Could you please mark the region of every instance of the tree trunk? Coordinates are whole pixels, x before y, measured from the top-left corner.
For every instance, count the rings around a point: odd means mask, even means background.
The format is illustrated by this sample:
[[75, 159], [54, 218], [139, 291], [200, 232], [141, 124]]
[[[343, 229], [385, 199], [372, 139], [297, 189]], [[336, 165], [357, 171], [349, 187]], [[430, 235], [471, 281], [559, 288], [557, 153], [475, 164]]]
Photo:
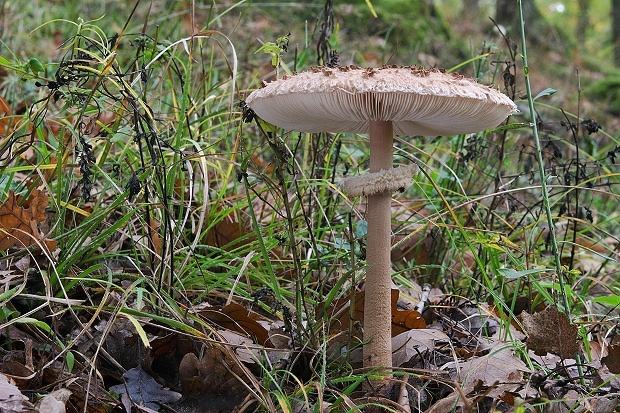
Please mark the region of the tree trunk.
[[463, 0], [463, 15], [468, 19], [475, 20], [473, 19], [478, 19], [480, 11], [479, 2], [479, 0]]
[[613, 0], [612, 3], [612, 28], [613, 26], [612, 33], [613, 37], [614, 61], [616, 66], [620, 68], [620, 0]]
[[[537, 7], [534, 0], [522, 0], [523, 16], [525, 24], [526, 36], [533, 44], [552, 50], [565, 50], [567, 42], [556, 29], [546, 20]], [[514, 40], [520, 37], [518, 1], [513, 0], [496, 0], [496, 12], [495, 21], [506, 29], [508, 36]]]
[[496, 0], [496, 9], [495, 22], [505, 27], [508, 33], [513, 35], [510, 37], [516, 37], [516, 32], [514, 31], [517, 26], [518, 20], [518, 13], [517, 2], [513, 0]]
[[576, 39], [578, 43], [578, 47], [583, 47], [586, 37], [586, 32], [588, 28], [589, 24], [589, 10], [590, 0], [578, 0], [578, 11], [579, 9], [577, 25]]
[[[518, 3], [514, 0], [496, 0], [496, 22], [502, 25], [507, 29], [516, 33], [519, 26], [519, 14]], [[526, 26], [531, 29], [540, 26], [548, 25], [535, 4], [534, 0], [522, 0], [523, 13]]]

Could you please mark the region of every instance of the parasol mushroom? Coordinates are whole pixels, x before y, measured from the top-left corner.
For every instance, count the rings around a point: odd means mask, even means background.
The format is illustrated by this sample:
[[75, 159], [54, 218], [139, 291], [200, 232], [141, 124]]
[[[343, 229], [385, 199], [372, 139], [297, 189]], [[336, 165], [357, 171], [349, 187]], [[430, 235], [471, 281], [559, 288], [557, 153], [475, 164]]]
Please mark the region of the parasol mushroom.
[[352, 196], [368, 196], [366, 219], [368, 224], [366, 254], [367, 269], [365, 288], [364, 321], [364, 366], [390, 368], [392, 364], [391, 333], [391, 263], [390, 259], [391, 221], [391, 198], [394, 191], [410, 185], [414, 171], [409, 167], [392, 168], [393, 135], [430, 136], [471, 133], [495, 127], [516, 110], [516, 106], [507, 96], [492, 88], [457, 74], [448, 74], [439, 69], [387, 66], [379, 68], [360, 68], [353, 65], [333, 68], [321, 67], [276, 80], [251, 93], [246, 100], [247, 105], [262, 119], [282, 128], [306, 132], [345, 132], [370, 134], [370, 174], [345, 181], [342, 186]]

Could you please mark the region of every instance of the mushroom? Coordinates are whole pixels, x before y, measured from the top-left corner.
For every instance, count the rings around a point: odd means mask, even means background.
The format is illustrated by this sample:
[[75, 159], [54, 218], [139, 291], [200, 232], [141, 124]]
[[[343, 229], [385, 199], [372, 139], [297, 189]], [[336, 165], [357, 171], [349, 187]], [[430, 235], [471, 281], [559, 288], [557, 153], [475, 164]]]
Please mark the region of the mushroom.
[[366, 253], [367, 272], [365, 285], [363, 361], [365, 367], [389, 370], [392, 365], [391, 324], [391, 201], [392, 193], [411, 184], [414, 171], [411, 167], [392, 168], [393, 134], [412, 136], [420, 135], [431, 136], [471, 133], [495, 127], [516, 110], [516, 105], [508, 97], [497, 90], [457, 74], [447, 74], [444, 70], [409, 67], [384, 66], [380, 68], [360, 68], [353, 65], [334, 68], [317, 68], [276, 80], [253, 92], [246, 98], [246, 103], [260, 118], [282, 128], [306, 132], [345, 132], [370, 134], [370, 174], [345, 181], [342, 186], [351, 196], [363, 195], [368, 197], [366, 217], [368, 225]]

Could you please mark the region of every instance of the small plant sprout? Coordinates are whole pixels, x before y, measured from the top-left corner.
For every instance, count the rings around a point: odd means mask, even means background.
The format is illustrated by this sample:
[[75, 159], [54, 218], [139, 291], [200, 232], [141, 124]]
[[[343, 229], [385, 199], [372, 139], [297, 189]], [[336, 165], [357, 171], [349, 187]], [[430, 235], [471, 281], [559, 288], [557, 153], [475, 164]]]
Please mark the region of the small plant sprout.
[[494, 127], [516, 111], [516, 106], [507, 96], [492, 88], [457, 74], [446, 74], [443, 70], [414, 67], [384, 66], [380, 68], [360, 68], [353, 65], [334, 68], [318, 68], [274, 81], [249, 95], [246, 102], [258, 116], [279, 127], [305, 132], [345, 132], [370, 134], [370, 174], [343, 182], [343, 188], [352, 196], [368, 196], [366, 218], [368, 225], [366, 261], [368, 266], [365, 287], [364, 324], [364, 367], [379, 368], [389, 374], [392, 364], [391, 325], [391, 193], [411, 185], [415, 166], [392, 168], [393, 134], [408, 136], [430, 136], [472, 133]]
[[265, 42], [255, 53], [263, 52], [272, 56], [271, 64], [276, 70], [276, 75], [278, 74], [278, 70], [282, 63], [282, 53], [287, 52], [288, 48], [290, 32], [287, 35], [279, 37], [275, 42]]

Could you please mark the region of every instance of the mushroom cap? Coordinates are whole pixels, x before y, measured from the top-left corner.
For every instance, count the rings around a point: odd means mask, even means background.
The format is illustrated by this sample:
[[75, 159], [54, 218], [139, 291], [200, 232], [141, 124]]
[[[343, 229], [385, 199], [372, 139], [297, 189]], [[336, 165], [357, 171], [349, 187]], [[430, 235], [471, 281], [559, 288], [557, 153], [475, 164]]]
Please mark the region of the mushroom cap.
[[270, 123], [283, 128], [305, 132], [339, 132], [368, 133], [370, 120], [383, 121], [393, 121], [394, 132], [398, 135], [421, 135], [428, 136], [470, 133], [495, 127], [516, 110], [515, 103], [499, 91], [458, 74], [448, 74], [441, 70], [416, 67], [402, 67], [386, 66], [379, 68], [359, 68], [352, 65], [333, 68], [321, 67], [276, 80], [253, 92], [245, 99], [248, 106], [261, 118]]

